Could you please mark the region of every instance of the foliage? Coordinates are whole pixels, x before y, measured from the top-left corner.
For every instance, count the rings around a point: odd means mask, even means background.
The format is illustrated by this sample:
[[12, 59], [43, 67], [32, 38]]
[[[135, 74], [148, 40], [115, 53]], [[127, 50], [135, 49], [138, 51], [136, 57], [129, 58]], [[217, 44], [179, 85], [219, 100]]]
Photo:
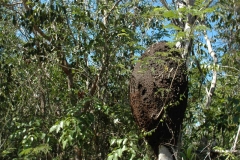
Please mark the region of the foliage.
[[[136, 0], [112, 1], [68, 1], [57, 0], [47, 1], [30, 0], [14, 1], [5, 0], [0, 2], [0, 124], [1, 128], [0, 137], [0, 159], [70, 159], [76, 157], [83, 159], [153, 159], [153, 153], [144, 140], [144, 136], [138, 130], [132, 116], [128, 100], [128, 82], [132, 67], [148, 45], [167, 37], [174, 42], [190, 37], [195, 39], [192, 52], [189, 56], [189, 105], [187, 111], [182, 133], [182, 142], [179, 151], [182, 159], [204, 159], [214, 148], [231, 149], [235, 140], [240, 117], [239, 69], [240, 65], [239, 38], [239, 2], [222, 0], [215, 1], [209, 5], [202, 0], [196, 0], [195, 5], [191, 7], [184, 7], [179, 10], [169, 10], [154, 1], [140, 1]], [[182, 31], [181, 27], [169, 22], [177, 18], [182, 19], [190, 14], [199, 17], [192, 28], [190, 34]], [[212, 69], [217, 69], [218, 73], [217, 87], [210, 107], [205, 107], [206, 90], [210, 85]], [[212, 60], [207, 51], [206, 44], [203, 38], [203, 31], [213, 34], [212, 41], [213, 47], [219, 58], [217, 65], [212, 65]], [[218, 159], [237, 159], [237, 156], [232, 153], [216, 155]], [[174, 8], [174, 4], [169, 4], [169, 8]], [[200, 20], [206, 23], [200, 24]], [[239, 143], [235, 149], [239, 149]]]

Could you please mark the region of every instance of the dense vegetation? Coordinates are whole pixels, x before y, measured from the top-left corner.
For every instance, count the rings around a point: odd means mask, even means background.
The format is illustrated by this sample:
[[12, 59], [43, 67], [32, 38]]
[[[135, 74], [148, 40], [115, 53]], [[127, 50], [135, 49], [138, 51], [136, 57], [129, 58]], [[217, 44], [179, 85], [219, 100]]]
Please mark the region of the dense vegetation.
[[[185, 160], [204, 159], [239, 159], [239, 140], [237, 135], [240, 118], [240, 53], [239, 49], [240, 35], [239, 27], [240, 19], [240, 0], [196, 0], [194, 6], [175, 10], [173, 3], [167, 4], [172, 10], [167, 10], [159, 1], [117, 0], [0, 0], [0, 7], [0, 159], [75, 159], [153, 159], [153, 153], [144, 140], [144, 132], [139, 131], [133, 119], [129, 103], [129, 78], [134, 64], [147, 47], [157, 41], [168, 40], [175, 43], [182, 37], [191, 37], [193, 41], [193, 48], [188, 57], [189, 98], [187, 111], [182, 129], [181, 142], [178, 155]], [[191, 14], [198, 17], [189, 35], [182, 31], [180, 27], [170, 23], [174, 18], [181, 19]], [[207, 34], [218, 61], [214, 62], [204, 37], [205, 32]], [[217, 80], [216, 87], [211, 87], [215, 71]], [[213, 88], [212, 96], [207, 95], [209, 88]]]

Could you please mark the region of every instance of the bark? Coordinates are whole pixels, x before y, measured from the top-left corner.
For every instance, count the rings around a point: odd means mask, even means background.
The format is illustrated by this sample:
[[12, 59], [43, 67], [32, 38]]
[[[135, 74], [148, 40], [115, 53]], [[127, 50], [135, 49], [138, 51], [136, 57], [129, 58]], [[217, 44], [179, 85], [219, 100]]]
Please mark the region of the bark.
[[158, 160], [173, 160], [173, 157], [171, 153], [168, 148], [162, 145], [160, 146], [159, 147], [159, 151]]
[[239, 124], [238, 129], [235, 139], [233, 146], [231, 150], [235, 151], [236, 149], [236, 144], [237, 144], [240, 131], [240, 126]]
[[218, 60], [216, 53], [213, 51], [211, 43], [207, 35], [206, 31], [204, 32], [205, 36], [204, 37], [206, 41], [209, 54], [210, 54], [213, 60], [212, 78], [211, 85], [208, 91], [207, 87], [206, 90], [207, 94], [206, 101], [206, 105], [205, 105], [207, 109], [210, 106], [212, 98], [214, 92], [216, 87], [217, 75], [216, 65]]

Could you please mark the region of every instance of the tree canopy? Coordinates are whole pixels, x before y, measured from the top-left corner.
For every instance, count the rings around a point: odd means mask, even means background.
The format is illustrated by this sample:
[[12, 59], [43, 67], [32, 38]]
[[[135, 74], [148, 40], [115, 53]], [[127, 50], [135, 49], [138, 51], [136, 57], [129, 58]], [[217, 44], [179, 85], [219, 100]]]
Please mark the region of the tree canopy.
[[[183, 7], [176, 7], [179, 1], [153, 0], [43, 0], [1, 0], [0, 5], [0, 129], [0, 159], [111, 159], [153, 159], [153, 152], [144, 140], [145, 132], [140, 131], [134, 122], [129, 102], [129, 80], [134, 65], [147, 47], [156, 42], [166, 40], [173, 45], [180, 41], [191, 46], [187, 52], [184, 48], [180, 50], [188, 63], [188, 77], [189, 85], [188, 104], [181, 135], [181, 141], [178, 152], [179, 159], [189, 160], [200, 159], [238, 159], [239, 155], [240, 109], [240, 69], [240, 33], [239, 29], [240, 17], [240, 0], [203, 0], [187, 1]], [[187, 29], [188, 18], [192, 20]]]

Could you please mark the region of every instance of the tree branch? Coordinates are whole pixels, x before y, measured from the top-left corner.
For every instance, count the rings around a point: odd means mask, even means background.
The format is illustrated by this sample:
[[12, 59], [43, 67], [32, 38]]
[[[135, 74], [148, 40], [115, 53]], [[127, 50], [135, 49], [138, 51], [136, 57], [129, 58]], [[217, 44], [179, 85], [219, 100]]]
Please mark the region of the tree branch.
[[240, 131], [240, 126], [239, 124], [238, 129], [234, 143], [232, 148], [231, 151], [235, 151], [238, 138]]
[[224, 153], [230, 153], [239, 155], [240, 154], [240, 150], [212, 150], [211, 152], [217, 153], [221, 153], [219, 154]]
[[160, 0], [164, 7], [168, 9], [169, 11], [170, 9], [166, 1], [167, 0]]
[[[191, 38], [192, 30], [192, 26], [194, 22], [195, 17], [194, 17], [189, 14], [186, 17], [186, 19], [176, 19], [183, 29], [186, 34], [186, 36], [185, 37], [181, 37], [179, 41], [176, 43], [176, 47], [179, 48], [183, 48], [183, 50], [182, 57], [186, 59], [187, 59], [189, 52], [191, 52], [192, 48], [193, 39]], [[194, 4], [195, 0], [188, 0], [190, 1], [182, 0], [178, 0], [175, 2], [175, 6], [177, 10], [184, 7], [189, 6], [195, 5]], [[185, 26], [182, 26], [183, 24]], [[176, 23], [175, 21], [174, 23]], [[182, 25], [181, 24], [182, 22]]]
[[111, 13], [122, 0], [119, 0], [116, 2], [115, 3], [108, 13], [104, 16], [103, 21], [104, 25], [106, 25], [108, 17]]
[[[51, 37], [47, 36], [39, 27], [34, 24], [33, 26], [34, 30], [47, 40], [50, 41], [51, 41]], [[22, 3], [23, 1], [24, 8], [28, 11], [33, 9], [31, 8], [29, 8], [26, 3], [27, 0], [23, 0]]]
[[159, 152], [158, 159], [159, 160], [173, 160], [173, 156], [169, 150], [168, 148], [163, 145], [160, 145], [158, 149], [158, 154]]
[[212, 78], [211, 85], [208, 91], [206, 87], [207, 96], [206, 103], [205, 107], [206, 106], [208, 108], [211, 102], [212, 97], [214, 93], [216, 87], [217, 75], [216, 66], [218, 59], [216, 53], [213, 51], [211, 43], [207, 35], [207, 33], [208, 32], [204, 31], [204, 37], [206, 41], [209, 54], [210, 54], [213, 60]]
[[51, 41], [51, 37], [47, 36], [40, 28], [35, 25], [33, 25], [34, 30], [38, 33], [44, 38], [50, 42]]

